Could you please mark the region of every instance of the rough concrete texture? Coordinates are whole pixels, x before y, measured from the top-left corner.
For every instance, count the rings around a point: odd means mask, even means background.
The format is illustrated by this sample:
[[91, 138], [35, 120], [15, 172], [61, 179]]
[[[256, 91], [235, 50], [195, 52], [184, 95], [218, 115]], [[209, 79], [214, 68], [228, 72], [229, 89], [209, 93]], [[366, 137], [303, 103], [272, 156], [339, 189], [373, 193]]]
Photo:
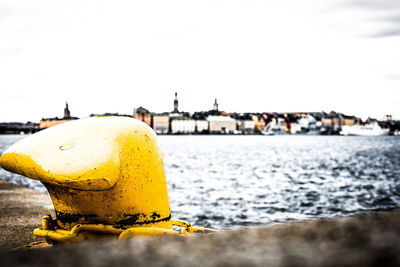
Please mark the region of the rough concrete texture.
[[44, 214], [50, 214], [54, 215], [50, 197], [46, 194], [40, 193], [17, 185], [0, 180], [0, 248], [5, 249], [10, 249], [24, 245], [39, 240], [38, 238], [33, 237], [32, 232], [34, 228], [40, 227], [41, 219]]
[[[400, 212], [394, 211], [360, 215], [344, 218], [311, 220], [267, 227], [248, 228], [239, 230], [225, 231], [214, 234], [191, 237], [144, 237], [121, 241], [84, 242], [79, 244], [61, 245], [48, 248], [18, 250], [0, 252], [1, 265], [8, 266], [20, 265], [39, 266], [156, 266], [400, 266]], [[18, 227], [25, 229], [35, 225], [34, 220], [40, 221], [40, 215], [42, 211], [31, 208], [30, 215], [17, 213], [26, 211], [17, 208], [14, 212], [11, 206], [7, 209], [1, 209], [25, 218], [21, 220]], [[12, 236], [17, 230], [8, 231], [6, 223], [2, 223], [2, 232], [10, 232], [7, 239], [17, 244], [29, 242], [25, 234]], [[15, 190], [15, 198], [29, 200], [32, 204], [30, 194], [35, 194], [26, 189]], [[2, 240], [1, 246], [9, 249], [9, 245]], [[21, 206], [17, 201], [14, 207]], [[21, 230], [24, 234], [28, 230]], [[27, 194], [26, 198], [22, 195]]]

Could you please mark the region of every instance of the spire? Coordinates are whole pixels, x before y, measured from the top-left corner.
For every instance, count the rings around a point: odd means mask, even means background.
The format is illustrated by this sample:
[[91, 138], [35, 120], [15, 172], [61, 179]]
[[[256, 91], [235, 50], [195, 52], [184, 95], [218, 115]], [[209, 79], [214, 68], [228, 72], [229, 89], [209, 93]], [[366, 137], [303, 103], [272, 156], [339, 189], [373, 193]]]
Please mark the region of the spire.
[[177, 112], [178, 112], [178, 103], [177, 92], [175, 92], [174, 107], [174, 111]]
[[64, 118], [70, 118], [71, 117], [68, 105], [67, 101], [66, 104], [64, 111]]
[[217, 100], [215, 97], [214, 107], [213, 105], [213, 110], [218, 111], [218, 105]]

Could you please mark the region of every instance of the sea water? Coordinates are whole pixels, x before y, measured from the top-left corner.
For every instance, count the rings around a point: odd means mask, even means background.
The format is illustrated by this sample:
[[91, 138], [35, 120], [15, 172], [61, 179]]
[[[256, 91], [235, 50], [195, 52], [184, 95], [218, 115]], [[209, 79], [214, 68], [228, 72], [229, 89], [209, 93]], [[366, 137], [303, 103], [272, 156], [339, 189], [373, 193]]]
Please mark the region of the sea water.
[[[309, 218], [339, 216], [371, 211], [400, 209], [400, 137], [385, 136], [381, 137], [317, 136], [292, 135], [270, 136], [245, 136], [181, 135], [179, 136], [158, 136], [163, 153], [171, 208], [173, 218], [187, 220], [196, 225], [211, 226], [221, 229], [291, 221]], [[0, 169], [0, 178], [21, 185], [43, 192], [47, 192], [41, 183]], [[10, 135], [0, 135], [0, 153], [24, 136]]]

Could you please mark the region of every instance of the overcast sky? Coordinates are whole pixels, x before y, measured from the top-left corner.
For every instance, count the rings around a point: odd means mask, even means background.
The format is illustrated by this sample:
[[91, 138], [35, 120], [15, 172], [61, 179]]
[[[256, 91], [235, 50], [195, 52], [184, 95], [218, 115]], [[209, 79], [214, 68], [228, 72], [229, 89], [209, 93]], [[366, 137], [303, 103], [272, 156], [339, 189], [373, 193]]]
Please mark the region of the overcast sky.
[[334, 110], [351, 115], [381, 117], [385, 114], [392, 114], [400, 120], [400, 1], [396, 0], [300, 0], [273, 0], [157, 1], [17, 0], [1, 0], [0, 5], [0, 121], [38, 121], [43, 117], [62, 116], [65, 102], [69, 103], [72, 116], [85, 117], [92, 113], [114, 112], [132, 114], [133, 108], [143, 106], [153, 112], [172, 111], [174, 92], [178, 92], [181, 111], [211, 110], [214, 98], [218, 99], [220, 110], [241, 112], [270, 111], [327, 111]]

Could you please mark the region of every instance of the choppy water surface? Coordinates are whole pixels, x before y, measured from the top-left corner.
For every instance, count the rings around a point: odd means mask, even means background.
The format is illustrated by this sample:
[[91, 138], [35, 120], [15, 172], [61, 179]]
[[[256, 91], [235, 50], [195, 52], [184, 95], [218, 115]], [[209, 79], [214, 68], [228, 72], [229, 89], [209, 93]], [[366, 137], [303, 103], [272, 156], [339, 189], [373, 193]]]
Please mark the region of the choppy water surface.
[[[400, 208], [400, 137], [289, 136], [160, 136], [159, 140], [163, 151], [171, 208], [174, 217], [186, 220], [199, 225], [213, 226], [219, 228], [229, 228], [250, 225], [289, 221], [312, 217], [328, 217], [355, 213], [365, 211], [395, 209]], [[38, 190], [46, 191], [40, 183], [0, 169], [0, 178]], [[23, 137], [17, 136], [0, 136], [0, 153], [9, 146]]]

